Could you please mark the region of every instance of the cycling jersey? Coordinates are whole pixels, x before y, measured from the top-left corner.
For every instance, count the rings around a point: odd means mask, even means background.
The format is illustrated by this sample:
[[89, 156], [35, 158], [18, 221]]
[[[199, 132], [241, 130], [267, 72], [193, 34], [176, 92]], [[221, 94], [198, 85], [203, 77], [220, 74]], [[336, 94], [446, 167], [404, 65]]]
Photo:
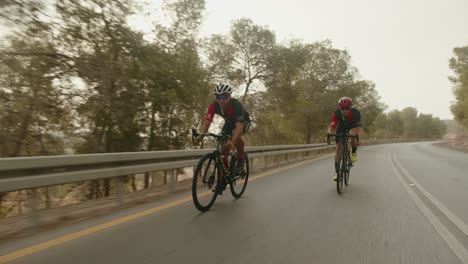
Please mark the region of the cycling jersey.
[[212, 122], [215, 114], [222, 116], [225, 121], [229, 121], [233, 124], [238, 122], [243, 123], [250, 120], [248, 112], [244, 108], [242, 104], [236, 99], [231, 98], [230, 103], [226, 109], [222, 109], [218, 102], [215, 100], [209, 105], [207, 113], [205, 119], [208, 121]]
[[361, 116], [360, 112], [356, 109], [354, 108], [350, 108], [350, 110], [347, 116], [345, 116], [341, 113], [340, 109], [337, 109], [332, 115], [332, 121], [330, 125], [331, 129], [336, 129], [339, 131], [348, 130], [357, 127], [361, 127]]
[[222, 109], [218, 102], [215, 100], [209, 105], [207, 115], [206, 113], [205, 120], [211, 122], [212, 122], [215, 114], [221, 115], [226, 122], [222, 130], [229, 134], [232, 134], [232, 131], [235, 127], [235, 123], [244, 123], [244, 134], [249, 129], [250, 125], [250, 117], [248, 112], [244, 108], [242, 104], [236, 99], [231, 98], [229, 104], [226, 109]]

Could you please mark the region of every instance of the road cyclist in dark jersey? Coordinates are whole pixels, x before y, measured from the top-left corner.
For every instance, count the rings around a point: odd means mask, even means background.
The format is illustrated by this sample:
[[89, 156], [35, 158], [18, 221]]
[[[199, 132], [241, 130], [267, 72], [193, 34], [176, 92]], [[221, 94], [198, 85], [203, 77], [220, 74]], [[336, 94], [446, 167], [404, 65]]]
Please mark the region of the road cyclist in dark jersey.
[[[338, 102], [338, 107], [332, 114], [331, 123], [328, 129], [327, 135], [334, 134], [345, 134], [348, 130], [351, 136], [358, 135], [358, 138], [351, 138], [352, 151], [351, 158], [351, 162], [357, 162], [358, 158], [357, 153], [357, 147], [360, 145], [362, 137], [361, 116], [360, 112], [356, 108], [352, 107], [352, 100], [348, 97], [341, 97]], [[333, 178], [336, 182], [338, 170], [339, 151], [342, 146], [342, 139], [335, 137], [336, 141], [335, 168], [335, 172]], [[326, 140], [330, 143], [330, 138], [331, 137], [327, 136]]]
[[[231, 97], [232, 91], [232, 87], [225, 83], [219, 83], [214, 88], [213, 93], [216, 99], [209, 105], [205, 119], [200, 129], [201, 134], [207, 133], [215, 115], [216, 114], [222, 116], [225, 122], [221, 131], [231, 136], [231, 140], [222, 147], [221, 152], [224, 164], [228, 167], [228, 159], [230, 151], [234, 146], [237, 151], [237, 160], [234, 171], [239, 171], [243, 169], [245, 164], [244, 149], [245, 144], [242, 138], [242, 135], [247, 132], [250, 127], [250, 116], [240, 101]], [[192, 141], [197, 146], [201, 141], [203, 136], [198, 136]]]

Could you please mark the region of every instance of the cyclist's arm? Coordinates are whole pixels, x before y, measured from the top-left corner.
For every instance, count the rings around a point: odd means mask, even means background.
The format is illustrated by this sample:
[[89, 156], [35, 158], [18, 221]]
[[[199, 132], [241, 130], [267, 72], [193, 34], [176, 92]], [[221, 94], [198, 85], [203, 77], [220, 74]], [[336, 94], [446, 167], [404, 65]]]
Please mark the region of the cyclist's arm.
[[[205, 119], [200, 129], [200, 133], [203, 134], [203, 133], [207, 133], [210, 126], [213, 120], [215, 114], [214, 105], [215, 104], [210, 104], [210, 105], [208, 108], [207, 115], [206, 113]], [[193, 141], [194, 144], [197, 145], [201, 142], [202, 138], [202, 135], [198, 135]]]
[[338, 123], [338, 119], [335, 113], [336, 112], [333, 112], [331, 120], [331, 123], [328, 129], [327, 134], [336, 134], [336, 130]]
[[356, 127], [356, 132], [359, 137], [359, 142], [360, 142], [363, 136], [363, 132], [362, 127]]
[[210, 126], [213, 120], [215, 113], [214, 103], [211, 103], [208, 108], [207, 113], [205, 116], [205, 119], [200, 129], [200, 132], [203, 133], [207, 133]]
[[356, 117], [355, 115], [356, 123], [356, 132], [359, 137], [359, 139], [358, 143], [360, 143], [361, 139], [362, 139], [363, 133], [361, 121], [361, 115], [359, 111], [357, 109], [356, 111]]
[[205, 120], [202, 125], [200, 129], [200, 132], [203, 133], [207, 133], [212, 122], [207, 120]]

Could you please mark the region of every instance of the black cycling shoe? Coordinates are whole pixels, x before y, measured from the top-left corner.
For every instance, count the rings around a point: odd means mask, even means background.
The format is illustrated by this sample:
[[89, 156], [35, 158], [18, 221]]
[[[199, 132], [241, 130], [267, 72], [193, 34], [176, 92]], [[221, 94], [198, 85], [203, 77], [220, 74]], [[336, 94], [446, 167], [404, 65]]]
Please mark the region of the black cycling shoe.
[[242, 174], [244, 170], [245, 160], [246, 159], [239, 159], [238, 161], [237, 159], [236, 165], [234, 170], [235, 174]]
[[216, 185], [214, 189], [212, 191], [218, 194], [218, 195], [222, 195], [222, 193], [226, 188], [226, 183], [223, 181], [225, 180], [223, 180], [220, 185]]

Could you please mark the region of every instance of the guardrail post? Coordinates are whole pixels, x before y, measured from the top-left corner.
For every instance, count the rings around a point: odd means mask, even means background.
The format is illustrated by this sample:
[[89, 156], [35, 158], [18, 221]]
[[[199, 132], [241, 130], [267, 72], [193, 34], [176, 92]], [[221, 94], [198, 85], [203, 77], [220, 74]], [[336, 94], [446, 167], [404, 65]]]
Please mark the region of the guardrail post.
[[254, 158], [250, 158], [249, 161], [250, 159], [249, 163], [249, 167], [250, 165], [249, 170], [252, 171], [254, 170]]
[[31, 219], [34, 226], [38, 226], [40, 221], [40, 218], [38, 210], [39, 208], [38, 197], [37, 188], [33, 188], [32, 190], [32, 194], [29, 200], [29, 201], [31, 208]]
[[264, 156], [264, 169], [268, 168], [267, 167], [268, 160], [268, 156]]
[[118, 176], [120, 177], [115, 177], [114, 180], [116, 181], [117, 193], [117, 198], [119, 205], [122, 205], [124, 202], [125, 189], [124, 188], [124, 176]]
[[171, 192], [175, 192], [176, 190], [177, 178], [178, 174], [177, 176], [177, 171], [176, 169], [172, 169], [171, 172]]

